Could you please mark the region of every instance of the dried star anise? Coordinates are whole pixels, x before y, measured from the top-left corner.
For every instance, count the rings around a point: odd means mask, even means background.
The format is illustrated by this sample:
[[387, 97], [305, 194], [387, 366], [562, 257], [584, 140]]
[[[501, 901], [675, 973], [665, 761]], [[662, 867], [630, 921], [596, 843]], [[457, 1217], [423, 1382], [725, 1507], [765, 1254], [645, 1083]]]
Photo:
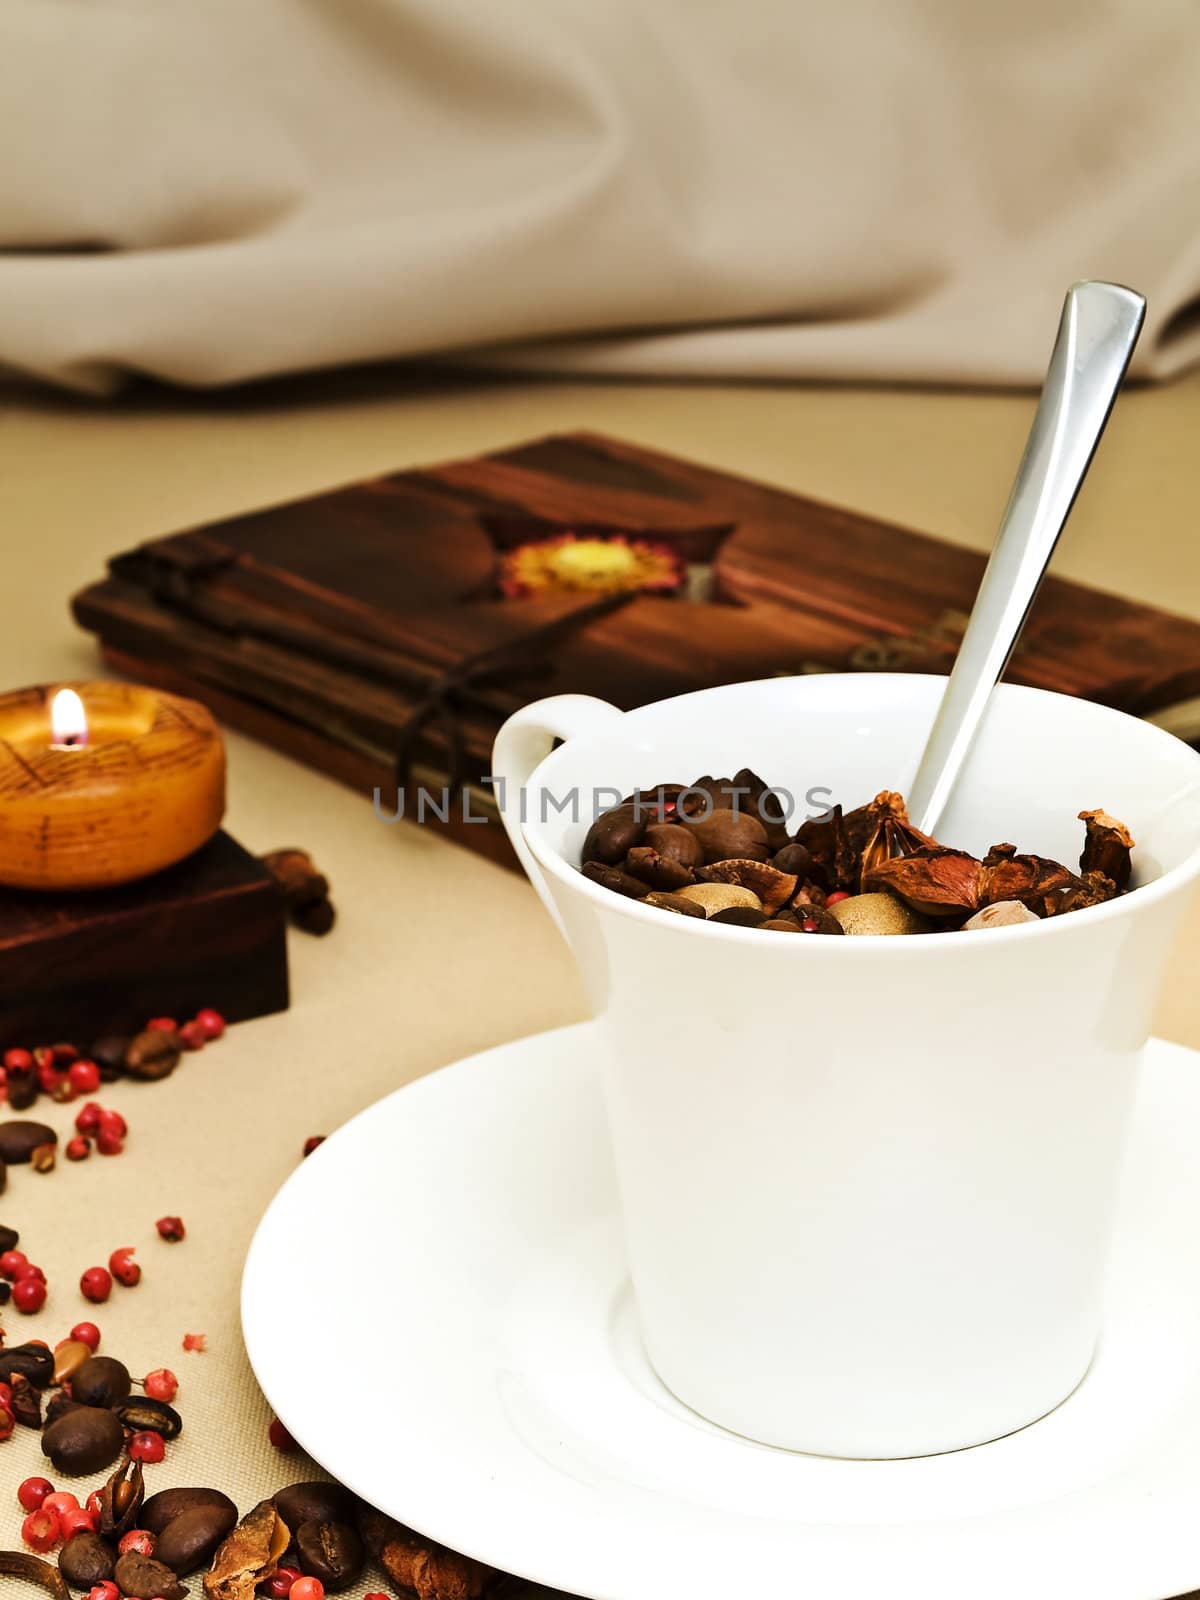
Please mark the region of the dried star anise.
[[918, 829], [910, 822], [903, 795], [890, 791], [882, 791], [867, 805], [848, 814], [845, 819], [847, 833], [853, 847], [857, 848], [859, 856], [858, 886], [861, 891], [868, 873], [886, 861], [910, 855], [922, 848], [940, 848], [935, 840]]
[[[986, 875], [981, 863], [966, 852], [934, 845], [920, 847], [908, 855], [881, 862], [864, 875], [863, 891], [885, 890], [895, 895], [917, 912], [942, 922], [955, 921], [971, 914], [984, 903], [983, 892]], [[1011, 895], [998, 898], [1017, 898]]]
[[841, 805], [835, 805], [827, 812], [802, 824], [794, 836], [794, 841], [808, 849], [812, 858], [812, 879], [826, 891], [855, 889], [858, 881], [859, 856], [849, 836]]
[[1079, 813], [1086, 826], [1086, 839], [1080, 859], [1080, 870], [1084, 877], [1095, 871], [1111, 880], [1117, 893], [1122, 893], [1128, 888], [1131, 874], [1131, 857], [1134, 841], [1125, 826], [1102, 810], [1098, 809]]

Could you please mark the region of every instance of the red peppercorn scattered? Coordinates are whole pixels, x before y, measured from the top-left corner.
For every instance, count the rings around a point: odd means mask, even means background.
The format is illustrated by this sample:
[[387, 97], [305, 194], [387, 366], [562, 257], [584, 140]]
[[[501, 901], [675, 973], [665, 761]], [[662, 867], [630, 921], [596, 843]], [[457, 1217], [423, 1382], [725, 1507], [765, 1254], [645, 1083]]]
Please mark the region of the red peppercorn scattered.
[[207, 1037], [197, 1022], [193, 1020], [182, 1025], [178, 1031], [178, 1036], [185, 1050], [192, 1052], [201, 1050], [207, 1042]]
[[16, 1277], [19, 1269], [27, 1265], [27, 1258], [24, 1252], [15, 1249], [0, 1253], [0, 1276], [11, 1281]]
[[177, 1216], [163, 1216], [156, 1221], [156, 1229], [160, 1237], [169, 1242], [177, 1242], [184, 1239], [186, 1230], [182, 1219]]
[[14, 1278], [14, 1282], [19, 1282], [29, 1279], [38, 1279], [44, 1283], [46, 1282], [45, 1273], [41, 1267], [32, 1262], [26, 1261], [17, 1271]]
[[825, 904], [828, 907], [838, 903], [850, 897], [848, 892], [844, 891], [833, 891], [827, 895]]
[[74, 1493], [67, 1491], [52, 1491], [43, 1501], [43, 1506], [59, 1516], [66, 1511], [79, 1510], [79, 1502]]
[[109, 1298], [112, 1287], [112, 1277], [106, 1269], [97, 1266], [88, 1269], [81, 1275], [80, 1288], [84, 1298], [94, 1303], [102, 1303]]
[[60, 1513], [60, 1527], [63, 1540], [68, 1541], [78, 1533], [89, 1532], [94, 1533], [98, 1531], [98, 1514], [81, 1506]]
[[99, 1108], [98, 1131], [103, 1135], [107, 1135], [122, 1140], [128, 1136], [128, 1127], [125, 1119], [119, 1111], [106, 1108]]
[[[10, 1406], [12, 1395], [12, 1390], [11, 1385], [6, 1382], [0, 1381], [0, 1404], [6, 1408]], [[26, 1509], [35, 1509], [33, 1506]]]
[[303, 1576], [294, 1581], [289, 1592], [289, 1600], [325, 1600], [325, 1588], [319, 1579], [309, 1576]]
[[324, 1142], [326, 1136], [322, 1135], [314, 1135], [307, 1138], [304, 1143], [302, 1153], [303, 1157], [307, 1157]]
[[364, 1596], [364, 1600], [390, 1600], [390, 1597], [381, 1592], [371, 1592]]
[[47, 1496], [54, 1492], [52, 1483], [44, 1477], [34, 1476], [23, 1480], [17, 1491], [17, 1499], [22, 1508], [28, 1512], [39, 1510]]
[[94, 1353], [99, 1346], [101, 1339], [100, 1329], [95, 1324], [89, 1321], [81, 1321], [71, 1328], [69, 1336], [71, 1340], [84, 1343]]
[[303, 1575], [298, 1568], [284, 1566], [277, 1569], [273, 1576], [268, 1580], [262, 1591], [274, 1600], [287, 1600], [292, 1585]]
[[120, 1592], [116, 1584], [111, 1580], [104, 1580], [90, 1588], [84, 1600], [121, 1600]]
[[143, 1384], [146, 1395], [153, 1399], [170, 1403], [175, 1397], [178, 1387], [178, 1380], [172, 1371], [164, 1367], [152, 1371], [146, 1375]]
[[299, 1449], [298, 1444], [286, 1427], [278, 1418], [274, 1418], [271, 1422], [268, 1429], [268, 1437], [271, 1444], [277, 1449], [284, 1453], [292, 1453]]
[[155, 1536], [147, 1530], [135, 1528], [124, 1534], [118, 1542], [118, 1550], [121, 1555], [132, 1551], [150, 1558], [153, 1554], [156, 1542]]
[[75, 1127], [78, 1133], [87, 1135], [97, 1132], [100, 1126], [103, 1109], [96, 1101], [88, 1101], [75, 1116]]
[[203, 1032], [207, 1040], [212, 1041], [220, 1039], [226, 1030], [226, 1022], [223, 1016], [213, 1008], [202, 1008], [193, 1020]]
[[6, 1071], [24, 1072], [30, 1070], [34, 1064], [33, 1056], [28, 1050], [19, 1048], [12, 1048], [5, 1051], [3, 1058], [3, 1065]]
[[64, 1148], [64, 1153], [67, 1159], [73, 1161], [81, 1161], [87, 1159], [92, 1151], [92, 1144], [90, 1139], [82, 1135], [77, 1134], [68, 1140]]
[[7, 1440], [13, 1433], [16, 1425], [14, 1416], [7, 1406], [3, 1404], [0, 1408], [0, 1441]]
[[121, 1154], [124, 1148], [124, 1141], [119, 1137], [102, 1129], [96, 1137], [96, 1149], [102, 1156], [113, 1156]]
[[206, 1335], [202, 1333], [185, 1333], [182, 1342], [182, 1348], [186, 1351], [192, 1351], [202, 1353], [206, 1350]]
[[100, 1086], [101, 1080], [99, 1068], [95, 1062], [88, 1060], [80, 1060], [73, 1063], [68, 1070], [68, 1077], [77, 1094], [94, 1093]]
[[36, 1313], [44, 1305], [47, 1295], [47, 1287], [44, 1281], [35, 1277], [28, 1277], [20, 1280], [15, 1284], [12, 1293], [12, 1302], [16, 1310], [24, 1314]]
[[135, 1286], [141, 1279], [141, 1266], [133, 1260], [134, 1247], [122, 1247], [113, 1251], [109, 1259], [109, 1270], [117, 1282], [127, 1287]]
[[95, 1490], [89, 1494], [85, 1503], [85, 1508], [96, 1516], [98, 1521], [102, 1511], [102, 1498], [101, 1491]]
[[149, 1431], [142, 1431], [134, 1434], [128, 1441], [127, 1450], [131, 1460], [153, 1463], [161, 1462], [165, 1455], [165, 1445], [162, 1436], [157, 1433]]
[[150, 1019], [146, 1025], [146, 1031], [158, 1031], [173, 1033], [178, 1031], [178, 1025], [175, 1019], [163, 1016]]
[[36, 1552], [44, 1554], [52, 1550], [59, 1541], [61, 1534], [58, 1515], [44, 1506], [29, 1514], [22, 1523], [22, 1537], [27, 1545]]

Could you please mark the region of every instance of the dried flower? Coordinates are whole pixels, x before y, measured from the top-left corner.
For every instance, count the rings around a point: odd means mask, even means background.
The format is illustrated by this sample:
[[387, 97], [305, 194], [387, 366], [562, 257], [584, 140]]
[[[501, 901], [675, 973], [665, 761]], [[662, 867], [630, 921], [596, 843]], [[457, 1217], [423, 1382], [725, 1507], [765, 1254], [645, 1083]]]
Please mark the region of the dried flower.
[[[920, 847], [909, 855], [884, 861], [871, 869], [864, 877], [864, 891], [886, 890], [900, 898], [913, 910], [940, 921], [954, 920], [973, 913], [983, 901], [985, 870], [979, 861], [965, 852], [934, 845]], [[1009, 894], [997, 898], [1016, 898]]]
[[909, 820], [903, 795], [890, 791], [882, 791], [868, 805], [848, 814], [845, 819], [846, 833], [853, 847], [865, 831], [865, 837], [859, 847], [858, 875], [860, 892], [865, 884], [867, 876], [876, 866], [893, 859], [906, 856], [923, 847], [937, 847], [936, 841], [916, 828]]

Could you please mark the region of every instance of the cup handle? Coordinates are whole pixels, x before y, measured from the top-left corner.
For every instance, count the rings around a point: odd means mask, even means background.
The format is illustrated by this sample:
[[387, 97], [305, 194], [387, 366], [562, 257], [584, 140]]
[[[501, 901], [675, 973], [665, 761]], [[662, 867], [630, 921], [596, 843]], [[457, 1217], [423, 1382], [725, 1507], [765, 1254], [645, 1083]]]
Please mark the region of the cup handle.
[[534, 770], [552, 750], [555, 742], [598, 731], [625, 715], [618, 708], [597, 697], [577, 694], [565, 694], [536, 701], [513, 714], [501, 727], [493, 744], [492, 776], [502, 820], [520, 864], [565, 939], [566, 931], [541, 870], [525, 840], [521, 812], [521, 796]]

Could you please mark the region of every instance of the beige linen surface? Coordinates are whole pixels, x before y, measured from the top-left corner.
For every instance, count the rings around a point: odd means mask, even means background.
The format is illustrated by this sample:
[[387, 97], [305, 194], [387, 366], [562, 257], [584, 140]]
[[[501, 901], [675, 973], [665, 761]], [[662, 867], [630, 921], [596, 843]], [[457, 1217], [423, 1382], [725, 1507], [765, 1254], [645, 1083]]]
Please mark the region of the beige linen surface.
[[[38, 1175], [16, 1169], [0, 1212], [52, 1280], [48, 1308], [32, 1320], [3, 1312], [10, 1337], [59, 1338], [87, 1309], [76, 1288], [79, 1272], [124, 1244], [137, 1246], [145, 1279], [94, 1311], [105, 1345], [139, 1373], [166, 1363], [180, 1375], [185, 1431], [152, 1483], [218, 1483], [245, 1508], [311, 1464], [278, 1456], [265, 1441], [269, 1414], [244, 1360], [236, 1309], [241, 1262], [259, 1214], [296, 1163], [304, 1136], [330, 1130], [388, 1090], [468, 1052], [580, 1017], [583, 1005], [570, 961], [529, 889], [519, 879], [411, 827], [380, 827], [365, 800], [243, 737], [230, 735], [230, 827], [253, 850], [294, 842], [309, 847], [332, 879], [341, 920], [328, 940], [292, 936], [293, 1010], [242, 1026], [159, 1085], [106, 1087], [100, 1098], [125, 1112], [132, 1128], [126, 1154]], [[11, 395], [0, 415], [0, 525], [4, 530], [0, 686], [95, 672], [93, 644], [69, 624], [65, 596], [100, 572], [105, 555], [137, 539], [389, 468], [493, 448], [560, 427], [601, 428], [980, 545], [990, 540], [1032, 408], [1024, 397], [801, 390], [566, 385], [424, 386], [380, 373], [218, 399], [131, 398], [108, 410], [68, 399]], [[1200, 374], [1169, 388], [1126, 395], [1066, 537], [1058, 570], [1200, 616], [1200, 555], [1191, 534], [1200, 486]], [[1200, 922], [1194, 917], [1179, 947], [1157, 1026], [1168, 1036], [1200, 1047], [1200, 1018], [1193, 977]], [[0, 1545], [18, 1541], [15, 1483], [45, 1465], [30, 1434], [0, 1445]], [[279, 1306], [278, 1339], [312, 1345], [315, 1390], [321, 1392], [320, 1323], [299, 1325]], [[169, 1211], [185, 1217], [188, 1240], [170, 1247], [154, 1236], [154, 1218]], [[183, 1332], [206, 1332], [208, 1353], [184, 1354]], [[71, 1108], [51, 1106], [46, 1118], [65, 1131]], [[414, 1307], [437, 1291], [421, 1285]]]
[[1149, 296], [1150, 312], [1134, 371], [1157, 378], [1177, 371], [1200, 351], [1200, 124], [1200, 33], [1192, 0], [1015, 0], [996, 8], [945, 0], [854, 0], [835, 6], [772, 0], [220, 0], [0, 0], [0, 285], [0, 362], [77, 388], [103, 391], [132, 371], [200, 387], [335, 363], [468, 352], [511, 366], [585, 372], [1031, 383], [1041, 374], [1064, 290], [1081, 276], [1125, 280]]

